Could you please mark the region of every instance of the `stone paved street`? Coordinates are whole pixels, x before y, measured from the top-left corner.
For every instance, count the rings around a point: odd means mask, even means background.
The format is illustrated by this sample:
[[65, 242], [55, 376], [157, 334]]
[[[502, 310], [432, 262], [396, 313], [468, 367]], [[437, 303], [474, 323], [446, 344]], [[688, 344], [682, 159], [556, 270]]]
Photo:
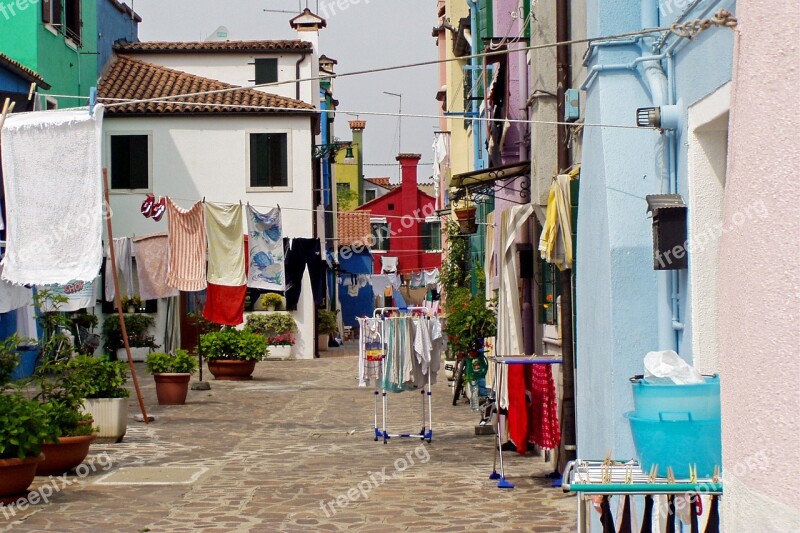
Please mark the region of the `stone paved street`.
[[[50, 502], [23, 509], [5, 508], [16, 516], [0, 516], [0, 531], [158, 532], [163, 531], [490, 531], [566, 532], [575, 530], [575, 499], [549, 487], [548, 467], [540, 457], [508, 456], [507, 472], [518, 488], [501, 492], [488, 477], [492, 462], [492, 436], [473, 436], [476, 416], [466, 405], [450, 406], [450, 390], [443, 379], [434, 389], [434, 437], [431, 445], [409, 440], [391, 440], [387, 446], [372, 440], [372, 391], [355, 387], [356, 358], [348, 355], [308, 361], [261, 362], [253, 382], [213, 382], [211, 391], [190, 391], [186, 406], [157, 407], [152, 379], [138, 368], [150, 412], [157, 420], [147, 426], [131, 419], [124, 443], [92, 445], [87, 477], [70, 476], [71, 484], [50, 497]], [[396, 430], [419, 430], [419, 394], [391, 396], [391, 421]], [[54, 486], [49, 479], [38, 477], [34, 487]], [[133, 397], [130, 406], [131, 417], [139, 410]]]

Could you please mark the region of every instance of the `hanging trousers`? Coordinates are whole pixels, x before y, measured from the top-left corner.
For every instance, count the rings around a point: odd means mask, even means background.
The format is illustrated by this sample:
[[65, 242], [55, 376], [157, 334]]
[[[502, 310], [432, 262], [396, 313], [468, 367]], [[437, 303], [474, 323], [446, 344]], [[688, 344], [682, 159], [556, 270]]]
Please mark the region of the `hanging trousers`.
[[293, 238], [289, 253], [286, 257], [286, 276], [288, 288], [286, 292], [286, 300], [287, 310], [293, 311], [297, 309], [300, 296], [304, 271], [308, 267], [314, 301], [317, 306], [322, 304], [324, 292], [324, 263], [321, 253], [320, 239], [300, 238]]

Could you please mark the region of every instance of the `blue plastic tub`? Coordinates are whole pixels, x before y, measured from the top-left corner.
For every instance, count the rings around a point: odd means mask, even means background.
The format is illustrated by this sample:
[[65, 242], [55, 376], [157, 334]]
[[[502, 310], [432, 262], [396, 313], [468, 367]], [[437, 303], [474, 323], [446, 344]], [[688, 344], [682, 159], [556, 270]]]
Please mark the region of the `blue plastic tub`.
[[663, 414], [661, 419], [654, 420], [639, 418], [635, 412], [628, 412], [624, 416], [629, 419], [634, 442], [641, 468], [644, 473], [649, 473], [653, 464], [658, 464], [658, 476], [667, 477], [667, 468], [672, 467], [676, 479], [686, 479], [690, 477], [689, 466], [696, 464], [698, 477], [713, 477], [715, 465], [721, 466], [721, 422], [719, 418], [712, 420], [695, 420], [685, 413], [681, 415]]
[[645, 379], [631, 379], [636, 417], [642, 419], [659, 420], [662, 414], [668, 414], [674, 419], [678, 413], [684, 414], [683, 419], [704, 420], [719, 420], [721, 416], [720, 395], [720, 381], [718, 376], [707, 377], [704, 384], [677, 385], [672, 383], [650, 382]]

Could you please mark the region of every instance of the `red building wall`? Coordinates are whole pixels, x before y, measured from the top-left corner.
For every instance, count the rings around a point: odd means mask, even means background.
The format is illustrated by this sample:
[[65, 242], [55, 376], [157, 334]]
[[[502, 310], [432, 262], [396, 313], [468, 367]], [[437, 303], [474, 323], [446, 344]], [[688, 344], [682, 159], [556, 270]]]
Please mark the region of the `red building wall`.
[[381, 273], [381, 256], [398, 257], [400, 273], [408, 273], [423, 270], [430, 270], [441, 267], [441, 253], [424, 252], [422, 248], [422, 225], [426, 217], [435, 216], [435, 198], [418, 189], [417, 182], [417, 171], [421, 154], [400, 154], [397, 158], [401, 165], [402, 182], [400, 186], [387, 194], [359, 207], [358, 211], [370, 211], [372, 217], [386, 217], [390, 227], [389, 251], [384, 252], [373, 250], [374, 264], [374, 273]]

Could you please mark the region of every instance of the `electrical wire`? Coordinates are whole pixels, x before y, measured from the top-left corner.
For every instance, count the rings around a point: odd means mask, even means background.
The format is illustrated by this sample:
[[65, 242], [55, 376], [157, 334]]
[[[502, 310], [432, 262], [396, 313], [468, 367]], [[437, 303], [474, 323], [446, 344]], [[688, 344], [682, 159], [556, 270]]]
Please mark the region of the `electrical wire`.
[[[670, 27], [658, 27], [660, 28], [643, 29], [632, 32], [628, 32], [605, 36], [570, 40], [552, 43], [548, 43], [498, 51], [493, 51], [456, 57], [391, 66], [366, 69], [336, 74], [338, 78], [370, 74], [435, 65], [452, 62], [516, 53], [568, 45], [620, 39], [670, 31], [675, 31]], [[145, 103], [168, 102], [174, 99], [202, 96], [206, 96], [259, 88], [265, 88], [311, 81], [318, 81], [328, 78], [323, 76], [310, 77], [288, 80], [282, 80], [249, 86], [228, 88], [137, 100], [131, 100], [127, 103]], [[106, 107], [125, 106], [124, 102], [110, 104]]]

